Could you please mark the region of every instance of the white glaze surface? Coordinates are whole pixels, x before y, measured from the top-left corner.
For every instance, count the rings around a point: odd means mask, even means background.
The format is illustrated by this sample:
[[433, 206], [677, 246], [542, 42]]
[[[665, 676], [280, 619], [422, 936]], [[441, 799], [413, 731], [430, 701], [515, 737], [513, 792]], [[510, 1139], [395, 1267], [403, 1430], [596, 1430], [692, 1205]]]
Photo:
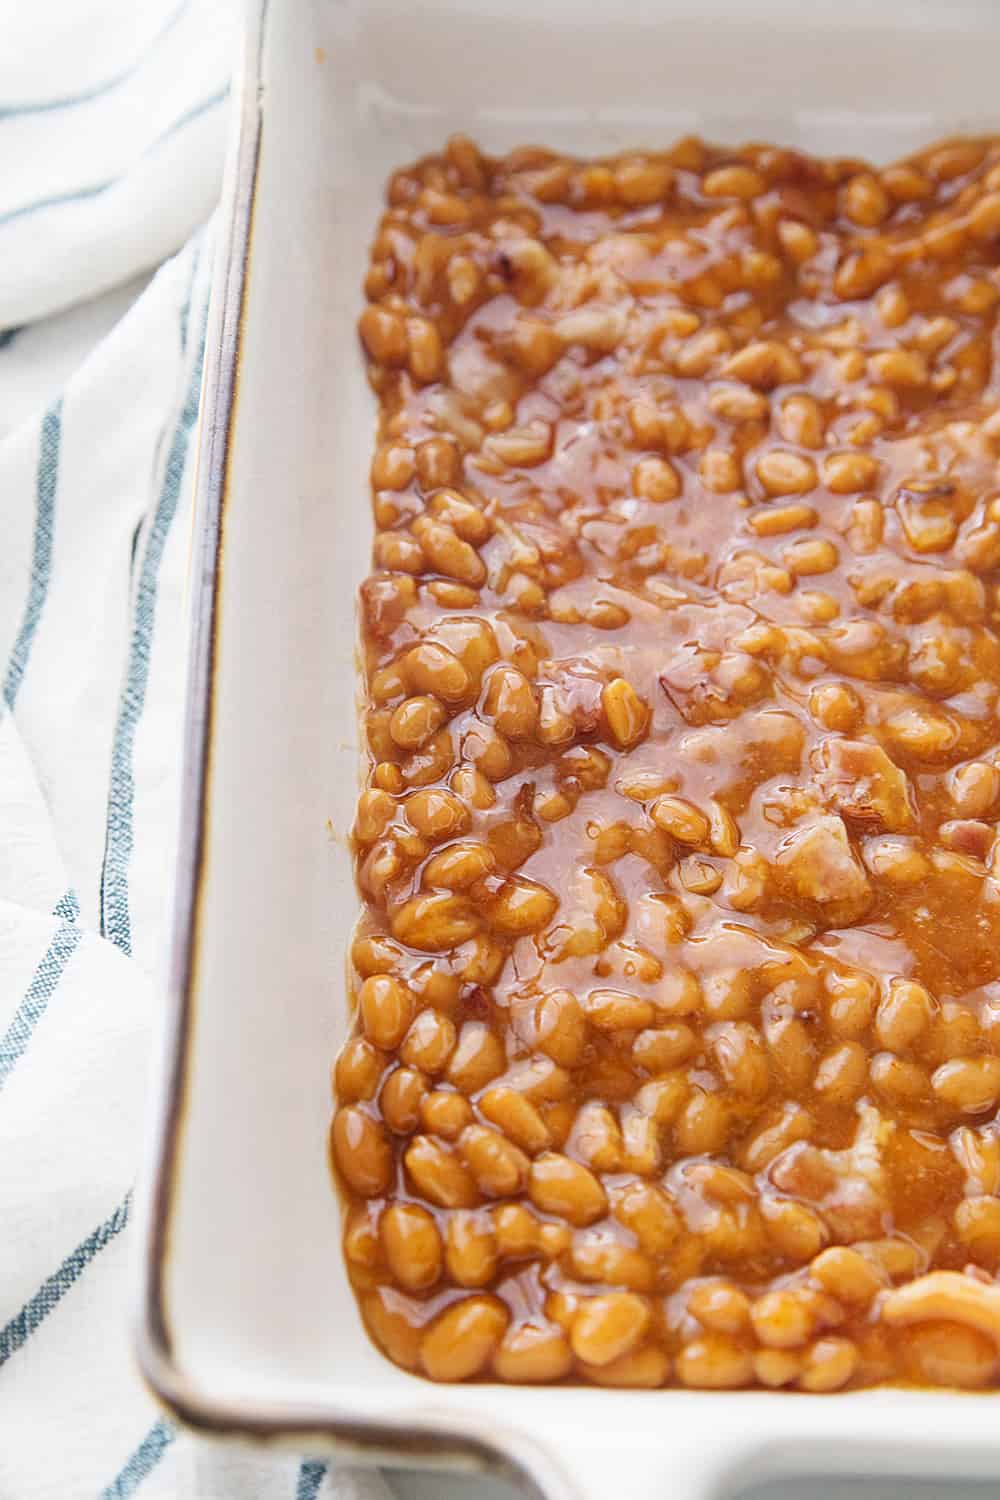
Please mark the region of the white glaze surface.
[[[501, 1427], [528, 1442], [552, 1492], [604, 1500], [627, 1484], [629, 1500], [708, 1500], [720, 1485], [793, 1470], [988, 1476], [1000, 1472], [995, 1398], [886, 1391], [840, 1397], [431, 1386], [391, 1366], [367, 1343], [340, 1260], [338, 1216], [324, 1157], [329, 1065], [345, 1027], [344, 950], [357, 908], [346, 840], [356, 793], [354, 591], [366, 567], [369, 542], [367, 475], [374, 419], [354, 335], [363, 268], [387, 171], [463, 128], [493, 150], [531, 139], [579, 152], [666, 141], [692, 130], [723, 141], [751, 137], [886, 159], [947, 132], [997, 127], [995, 65], [1000, 9], [989, 4], [815, 3], [655, 0], [620, 13], [611, 0], [482, 0], [271, 0], [262, 59], [264, 126], [239, 394], [224, 534], [213, 747], [187, 1121], [182, 1133], [165, 1282], [177, 1370], [198, 1395], [292, 1412], [300, 1406], [427, 1423], [456, 1419], [504, 1444]], [[769, 1494], [770, 1500], [844, 1493], [795, 1486]], [[453, 1493], [399, 1480], [405, 1500]], [[851, 1491], [853, 1496], [919, 1494], [907, 1487]]]

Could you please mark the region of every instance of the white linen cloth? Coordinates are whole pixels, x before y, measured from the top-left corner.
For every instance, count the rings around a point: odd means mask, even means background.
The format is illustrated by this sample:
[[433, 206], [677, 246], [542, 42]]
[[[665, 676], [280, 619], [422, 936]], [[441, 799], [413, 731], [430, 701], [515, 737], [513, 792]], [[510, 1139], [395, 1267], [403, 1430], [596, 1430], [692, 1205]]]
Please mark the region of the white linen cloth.
[[176, 819], [192, 469], [212, 247], [211, 221], [225, 148], [235, 15], [219, 0], [0, 0], [0, 694], [0, 1495], [6, 1500], [85, 1497], [190, 1500], [385, 1500], [381, 1477], [213, 1445], [180, 1434], [158, 1411], [134, 1368], [129, 1339], [132, 1189], [140, 1153]]

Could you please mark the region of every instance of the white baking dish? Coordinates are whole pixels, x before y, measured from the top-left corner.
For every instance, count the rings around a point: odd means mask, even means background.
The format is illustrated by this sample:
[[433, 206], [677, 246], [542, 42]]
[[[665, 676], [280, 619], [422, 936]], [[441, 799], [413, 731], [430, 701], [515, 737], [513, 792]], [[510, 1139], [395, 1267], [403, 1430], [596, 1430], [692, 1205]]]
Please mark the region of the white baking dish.
[[885, 159], [948, 132], [995, 128], [1000, 9], [992, 4], [683, 0], [618, 5], [581, 0], [270, 0], [249, 26], [241, 141], [233, 162], [210, 339], [194, 562], [195, 629], [183, 839], [163, 1094], [146, 1215], [148, 1246], [138, 1348], [148, 1380], [180, 1418], [204, 1428], [384, 1460], [501, 1468], [551, 1497], [692, 1498], [788, 1470], [1000, 1476], [996, 1397], [885, 1390], [831, 1397], [431, 1385], [392, 1366], [366, 1340], [341, 1263], [338, 1214], [325, 1156], [329, 1065], [346, 1027], [343, 954], [357, 908], [346, 837], [356, 796], [354, 592], [367, 566], [373, 412], [354, 335], [363, 266], [388, 170], [464, 128], [493, 150], [530, 140], [581, 151], [660, 143], [692, 130], [720, 139], [758, 138]]

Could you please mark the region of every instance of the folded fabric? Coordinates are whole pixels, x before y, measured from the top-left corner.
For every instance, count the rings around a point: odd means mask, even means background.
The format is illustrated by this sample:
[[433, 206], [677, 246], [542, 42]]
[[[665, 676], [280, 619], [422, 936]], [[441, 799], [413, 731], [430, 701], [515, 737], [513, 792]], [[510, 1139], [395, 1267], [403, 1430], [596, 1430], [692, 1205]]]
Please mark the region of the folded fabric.
[[[211, 222], [224, 146], [233, 16], [218, 0], [159, 3], [34, 0], [6, 11], [0, 79], [0, 409], [0, 976], [0, 1494], [13, 1500], [142, 1494], [152, 1500], [386, 1499], [381, 1477], [199, 1441], [178, 1431], [157, 1410], [134, 1368], [129, 1338], [133, 1269], [132, 1197], [149, 1094], [149, 1051], [161, 999], [156, 977], [163, 951], [177, 808], [193, 462], [213, 245]], [[148, 282], [144, 272], [184, 245]], [[53, 314], [102, 291], [102, 300]]]
[[225, 141], [224, 123], [234, 42], [234, 9], [222, 0], [91, 0], [71, 6], [47, 0], [5, 7], [0, 71], [0, 330], [9, 330], [99, 293], [156, 264], [183, 244], [193, 225], [205, 222], [216, 200]]

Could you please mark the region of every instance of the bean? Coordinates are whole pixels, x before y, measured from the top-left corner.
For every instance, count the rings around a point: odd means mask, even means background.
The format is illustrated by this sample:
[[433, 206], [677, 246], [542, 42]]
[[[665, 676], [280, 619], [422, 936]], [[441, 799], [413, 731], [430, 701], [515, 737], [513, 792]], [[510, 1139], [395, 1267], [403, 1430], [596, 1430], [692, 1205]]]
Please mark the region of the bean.
[[867, 454], [850, 451], [830, 455], [825, 461], [823, 467], [823, 479], [828, 489], [838, 494], [856, 493], [875, 487], [879, 471], [878, 461]]
[[721, 1150], [728, 1136], [730, 1125], [730, 1111], [725, 1101], [716, 1094], [696, 1089], [678, 1117], [674, 1127], [675, 1138], [681, 1150], [692, 1155]]
[[934, 1072], [930, 1083], [935, 1095], [939, 1101], [964, 1113], [978, 1113], [994, 1107], [1000, 1095], [1000, 1058], [982, 1057], [978, 1058], [957, 1058], [945, 1063]]
[[359, 332], [367, 351], [374, 360], [390, 366], [398, 366], [405, 362], [407, 355], [406, 327], [400, 318], [382, 307], [371, 305], [362, 313], [359, 323]]
[[466, 890], [495, 871], [496, 859], [491, 849], [485, 845], [466, 841], [453, 843], [426, 862], [423, 873], [424, 882], [427, 886], [444, 888], [453, 891]]
[[912, 1048], [928, 1030], [936, 1008], [934, 1000], [923, 986], [913, 981], [896, 979], [891, 982], [888, 993], [879, 1004], [875, 1021], [876, 1034], [881, 1046], [898, 1053]]
[[602, 690], [602, 704], [612, 738], [620, 748], [630, 748], [641, 740], [647, 729], [649, 721], [649, 710], [630, 684], [623, 678], [616, 678]]
[[501, 1342], [509, 1321], [509, 1314], [498, 1298], [478, 1295], [456, 1301], [436, 1318], [425, 1335], [420, 1352], [420, 1362], [424, 1371], [431, 1379], [449, 1382], [465, 1380], [479, 1373], [491, 1363]]
[[551, 921], [559, 904], [557, 896], [543, 884], [514, 874], [501, 882], [485, 906], [486, 917], [491, 927], [501, 934], [515, 937], [537, 931]]
[[760, 1342], [770, 1347], [785, 1349], [802, 1347], [815, 1329], [814, 1315], [807, 1301], [792, 1291], [781, 1290], [767, 1293], [756, 1301], [750, 1311], [754, 1331]]
[[918, 1064], [903, 1060], [889, 1053], [881, 1052], [872, 1058], [869, 1070], [871, 1080], [877, 1091], [886, 1099], [896, 1104], [905, 1104], [924, 1099], [929, 1095], [931, 1085], [926, 1073]]
[[736, 164], [718, 168], [706, 174], [701, 185], [702, 193], [708, 197], [736, 197], [742, 199], [748, 199], [758, 196], [766, 190], [766, 183], [759, 173], [748, 167]]
[[523, 739], [533, 736], [538, 718], [538, 709], [530, 684], [525, 676], [514, 667], [500, 665], [490, 675], [483, 710], [491, 716], [499, 732], [508, 738]]
[[823, 538], [806, 538], [793, 543], [783, 551], [782, 558], [787, 568], [797, 577], [822, 575], [833, 571], [838, 564], [839, 556], [837, 549], [833, 542]]
[[380, 489], [403, 490], [409, 485], [416, 471], [415, 451], [410, 447], [402, 444], [386, 443], [378, 449], [372, 464], [371, 478], [374, 487]]
[[420, 1102], [419, 1117], [426, 1131], [450, 1141], [456, 1140], [468, 1124], [472, 1123], [473, 1117], [472, 1108], [462, 1094], [444, 1090], [435, 1090], [424, 1095]]
[[677, 499], [682, 490], [682, 481], [675, 467], [669, 460], [659, 457], [647, 457], [640, 460], [635, 466], [632, 472], [632, 482], [633, 492], [640, 498], [656, 504], [660, 504]]
[[801, 505], [785, 505], [762, 510], [749, 518], [749, 524], [758, 536], [782, 535], [792, 531], [810, 527], [816, 524], [818, 517], [817, 513], [811, 506]]
[[891, 255], [879, 246], [871, 245], [850, 253], [843, 260], [835, 273], [833, 286], [836, 296], [842, 300], [864, 299], [868, 297], [891, 276], [894, 265]]
[[811, 460], [789, 451], [775, 449], [762, 456], [757, 463], [757, 477], [768, 495], [777, 496], [807, 493], [817, 485], [817, 476], [815, 467]]
[[977, 818], [985, 816], [991, 811], [1000, 793], [1000, 774], [995, 767], [983, 762], [971, 762], [950, 772], [946, 779], [950, 796], [958, 817]]
[[750, 1350], [724, 1334], [710, 1334], [686, 1343], [676, 1357], [676, 1373], [681, 1383], [686, 1386], [705, 1389], [735, 1389], [750, 1383], [753, 1372], [753, 1360]]
[[390, 1205], [381, 1217], [380, 1234], [390, 1272], [398, 1284], [410, 1292], [423, 1291], [434, 1285], [440, 1276], [442, 1265], [442, 1250], [440, 1237], [434, 1219], [426, 1209], [416, 1204], [395, 1203]]
[[815, 1342], [806, 1352], [802, 1373], [798, 1383], [803, 1390], [814, 1392], [826, 1392], [840, 1389], [848, 1383], [856, 1371], [859, 1361], [857, 1349], [850, 1340], [838, 1337], [826, 1337]]
[[772, 340], [751, 343], [732, 356], [723, 367], [722, 373], [732, 379], [739, 380], [759, 389], [769, 390], [778, 385], [799, 380], [802, 374], [801, 364], [794, 352], [781, 342]]
[[479, 929], [479, 919], [463, 898], [451, 892], [431, 892], [418, 895], [408, 901], [394, 914], [391, 924], [394, 936], [411, 947], [426, 952], [444, 952], [455, 948]]
[[843, 191], [844, 212], [853, 222], [863, 227], [872, 228], [881, 223], [891, 210], [890, 200], [883, 186], [871, 172], [861, 172], [851, 178]]
[[645, 158], [636, 158], [619, 164], [615, 171], [615, 179], [619, 196], [623, 202], [633, 205], [648, 204], [660, 201], [668, 195], [673, 181], [673, 172], [669, 164]]
[[399, 980], [388, 974], [378, 974], [365, 979], [359, 992], [358, 1003], [360, 1018], [366, 1035], [376, 1047], [389, 1051], [397, 1047], [411, 1024], [415, 1011], [415, 1001], [411, 990]]
[[676, 1209], [663, 1189], [653, 1184], [635, 1183], [615, 1192], [612, 1209], [615, 1218], [634, 1234], [641, 1249], [649, 1256], [661, 1256], [674, 1245], [681, 1233], [681, 1220]]
[[746, 1332], [749, 1326], [751, 1306], [748, 1296], [736, 1287], [724, 1282], [710, 1281], [700, 1283], [693, 1288], [688, 1298], [687, 1309], [705, 1328], [718, 1333], [737, 1335]]
[[821, 1216], [806, 1205], [787, 1199], [770, 1199], [761, 1202], [761, 1211], [767, 1236], [784, 1257], [793, 1262], [801, 1264], [810, 1261], [820, 1252], [828, 1237], [828, 1232]]
[[379, 1221], [380, 1217], [378, 1205], [370, 1202], [363, 1202], [350, 1207], [345, 1217], [343, 1240], [344, 1253], [349, 1266], [352, 1281], [356, 1286], [371, 1285], [380, 1267]]
[[416, 1017], [400, 1047], [400, 1056], [403, 1062], [431, 1076], [438, 1074], [445, 1068], [456, 1043], [456, 1029], [452, 1021], [431, 1008], [426, 1008]]
[[699, 846], [707, 842], [709, 834], [709, 821], [697, 808], [684, 799], [673, 795], [667, 795], [657, 799], [649, 812], [656, 826], [678, 841], [687, 845]]
[[781, 437], [790, 444], [812, 448], [822, 447], [824, 432], [824, 426], [822, 412], [816, 400], [809, 395], [799, 394], [787, 397], [781, 404], [777, 413], [776, 424]]
[[509, 1196], [523, 1189], [529, 1173], [529, 1159], [498, 1131], [478, 1124], [470, 1124], [463, 1131], [459, 1139], [459, 1148], [480, 1190], [488, 1196], [494, 1197]]
[[333, 1081], [335, 1094], [343, 1103], [352, 1103], [373, 1098], [383, 1071], [385, 1059], [369, 1041], [360, 1037], [354, 1037], [345, 1044], [335, 1063]]
[[724, 1080], [737, 1095], [750, 1099], [759, 1099], [767, 1092], [770, 1078], [769, 1066], [761, 1038], [756, 1029], [746, 1022], [722, 1022], [710, 1028], [706, 1034]]
[[603, 1216], [607, 1209], [607, 1199], [603, 1188], [597, 1178], [585, 1167], [566, 1156], [553, 1152], [545, 1152], [536, 1158], [530, 1168], [528, 1188], [530, 1199], [541, 1211], [566, 1219], [571, 1224], [584, 1226]]
[[737, 455], [730, 449], [706, 449], [699, 464], [699, 477], [703, 485], [715, 495], [730, 495], [744, 482], [744, 471]]
[[419, 1071], [405, 1067], [393, 1069], [384, 1083], [379, 1100], [379, 1107], [385, 1122], [396, 1134], [408, 1134], [415, 1129], [421, 1118], [422, 1103], [427, 1091], [426, 1081]]
[[[362, 1299], [361, 1307], [365, 1323], [375, 1342], [395, 1363], [408, 1370], [416, 1370], [419, 1366], [422, 1331], [396, 1303], [399, 1294], [379, 1286]], [[394, 1299], [391, 1303], [387, 1300], [387, 1294]]]
[[838, 1105], [850, 1104], [860, 1096], [866, 1086], [868, 1071], [867, 1056], [864, 1048], [858, 1042], [846, 1041], [827, 1052], [819, 1062], [813, 1082], [814, 1089], [827, 1100]]
[[589, 1022], [600, 1031], [613, 1033], [624, 1030], [637, 1031], [649, 1026], [655, 1015], [654, 1007], [651, 1002], [633, 994], [615, 989], [595, 989], [587, 996], [585, 1009]]
[[573, 1319], [570, 1334], [570, 1343], [575, 1356], [589, 1365], [603, 1366], [633, 1351], [649, 1328], [651, 1314], [647, 1302], [640, 1296], [627, 1292], [614, 1292], [585, 1299]]
[[409, 367], [415, 379], [422, 383], [428, 383], [438, 379], [442, 373], [444, 352], [440, 335], [435, 325], [428, 320], [421, 318], [407, 319], [406, 328]]
[[621, 1170], [623, 1146], [622, 1136], [618, 1121], [608, 1106], [596, 1101], [589, 1101], [581, 1107], [576, 1119], [571, 1138], [572, 1149], [594, 1170], [604, 1172]]
[[990, 1196], [968, 1197], [958, 1204], [954, 1216], [955, 1228], [959, 1238], [975, 1258], [993, 1266], [1000, 1257], [1000, 1199]]
[[755, 1351], [753, 1355], [753, 1371], [755, 1379], [762, 1385], [772, 1389], [777, 1389], [791, 1384], [798, 1379], [803, 1367], [803, 1357], [798, 1350], [781, 1350], [765, 1348]]
[[362, 1197], [375, 1197], [385, 1192], [391, 1179], [393, 1164], [392, 1152], [382, 1127], [376, 1120], [355, 1105], [347, 1105], [338, 1110], [334, 1118], [331, 1134], [331, 1146], [335, 1163], [349, 1188]]
[[576, 997], [568, 990], [557, 989], [549, 991], [536, 1002], [532, 1014], [531, 1033], [534, 1044], [557, 1064], [571, 1068], [580, 1060], [586, 1043], [587, 1025], [583, 1009]]
[[647, 1345], [637, 1350], [601, 1366], [579, 1365], [580, 1371], [589, 1381], [601, 1386], [616, 1388], [633, 1388], [652, 1389], [663, 1385], [669, 1377], [671, 1368], [670, 1358], [664, 1350], [652, 1345]]
[[884, 1286], [884, 1278], [878, 1266], [856, 1250], [846, 1246], [834, 1246], [823, 1251], [813, 1260], [809, 1274], [828, 1293], [839, 1301], [866, 1306]]
[[493, 1220], [499, 1254], [505, 1259], [521, 1259], [536, 1253], [539, 1248], [541, 1226], [532, 1212], [520, 1204], [510, 1203], [498, 1206], [493, 1211]]
[[649, 1072], [664, 1072], [686, 1061], [697, 1049], [697, 1038], [693, 1029], [684, 1022], [675, 1022], [668, 1025], [641, 1030], [632, 1045], [632, 1058], [638, 1066]]
[[393, 817], [395, 810], [394, 800], [389, 794], [377, 788], [372, 788], [363, 792], [359, 800], [354, 829], [355, 837], [362, 843], [372, 843], [383, 833]]
[[435, 642], [427, 641], [415, 646], [406, 654], [402, 664], [404, 673], [413, 690], [448, 703], [461, 701], [467, 694], [470, 686], [468, 673], [460, 661], [445, 647]]
[[407, 820], [417, 832], [426, 838], [435, 840], [462, 832], [467, 828], [470, 820], [468, 810], [459, 797], [447, 789], [434, 787], [412, 793], [404, 803]]
[[445, 1244], [445, 1262], [448, 1273], [452, 1280], [463, 1287], [476, 1288], [489, 1284], [494, 1278], [498, 1261], [496, 1237], [488, 1214], [480, 1211], [459, 1210], [449, 1216]]
[[573, 1358], [568, 1339], [561, 1329], [546, 1324], [523, 1323], [506, 1333], [494, 1357], [493, 1370], [499, 1379], [515, 1383], [538, 1383], [558, 1380], [568, 1374], [572, 1366]]
[[389, 723], [389, 731], [394, 741], [403, 749], [411, 750], [421, 747], [445, 722], [445, 709], [436, 699], [426, 696], [417, 696], [405, 700], [393, 713]]
[[457, 1043], [446, 1068], [446, 1077], [455, 1088], [466, 1094], [473, 1094], [505, 1070], [507, 1059], [503, 1043], [484, 1022], [471, 1021], [463, 1023]]
[[627, 410], [628, 421], [633, 434], [638, 443], [647, 448], [662, 448], [671, 453], [679, 453], [685, 448], [691, 431], [689, 422], [682, 409], [674, 402], [659, 407], [643, 400], [631, 401]]
[[738, 385], [718, 384], [712, 387], [708, 405], [713, 414], [725, 420], [736, 423], [752, 421], [763, 421], [768, 416], [769, 406], [767, 398], [761, 394]]
[[653, 1262], [642, 1252], [627, 1246], [599, 1231], [581, 1231], [574, 1236], [570, 1252], [570, 1263], [573, 1273], [582, 1281], [607, 1284], [646, 1294], [654, 1289], [655, 1271]]
[[428, 1136], [418, 1135], [413, 1137], [403, 1156], [406, 1168], [419, 1193], [437, 1206], [447, 1208], [471, 1207], [477, 1202], [478, 1194], [475, 1182], [467, 1169], [451, 1149]]
[[484, 1117], [494, 1125], [511, 1141], [525, 1151], [533, 1154], [543, 1150], [551, 1144], [551, 1133], [543, 1117], [535, 1105], [515, 1090], [508, 1087], [496, 1087], [486, 1091], [479, 1101], [479, 1108]]

